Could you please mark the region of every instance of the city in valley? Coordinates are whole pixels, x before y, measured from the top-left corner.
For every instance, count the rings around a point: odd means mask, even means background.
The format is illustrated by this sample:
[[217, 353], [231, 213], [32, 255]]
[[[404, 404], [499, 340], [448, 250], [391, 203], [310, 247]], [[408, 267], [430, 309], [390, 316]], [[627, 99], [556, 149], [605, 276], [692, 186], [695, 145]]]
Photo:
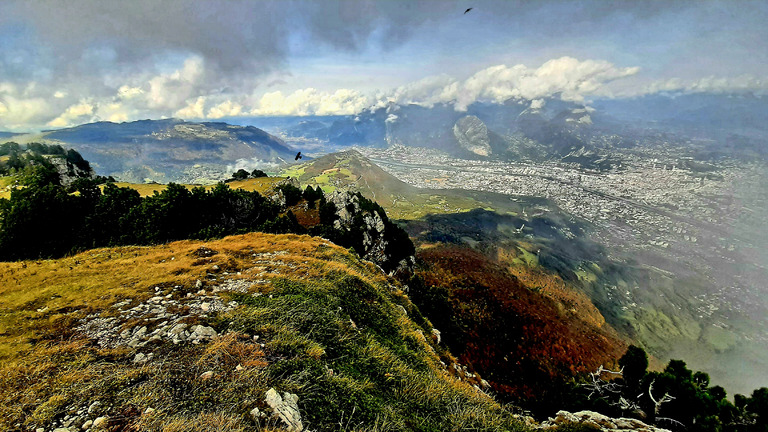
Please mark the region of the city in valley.
[[[705, 290], [691, 293], [692, 297], [682, 299], [695, 309], [702, 324], [727, 329], [744, 318], [753, 320], [756, 331], [741, 336], [767, 343], [766, 311], [759, 296], [762, 283], [768, 276], [765, 266], [768, 256], [758, 245], [764, 244], [768, 221], [764, 213], [756, 210], [768, 207], [768, 193], [762, 184], [768, 173], [765, 164], [726, 160], [691, 169], [692, 160], [660, 146], [621, 152], [619, 166], [603, 171], [590, 170], [573, 163], [551, 162], [507, 162], [459, 159], [435, 150], [397, 145], [386, 149], [357, 149], [384, 169], [403, 181], [421, 188], [479, 190], [517, 196], [530, 196], [547, 198], [573, 217], [585, 220], [594, 228], [589, 232], [593, 239], [607, 246], [612, 258], [635, 261], [666, 274], [705, 281]], [[623, 297], [624, 308], [637, 307], [632, 290], [616, 294]], [[547, 212], [545, 207], [526, 209], [527, 215]]]

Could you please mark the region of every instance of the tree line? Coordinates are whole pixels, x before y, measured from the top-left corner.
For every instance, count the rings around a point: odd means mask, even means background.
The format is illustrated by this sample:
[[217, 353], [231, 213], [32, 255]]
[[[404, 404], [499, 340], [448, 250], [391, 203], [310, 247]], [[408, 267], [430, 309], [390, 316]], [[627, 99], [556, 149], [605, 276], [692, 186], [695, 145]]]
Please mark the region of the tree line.
[[[13, 190], [9, 199], [0, 199], [0, 260], [54, 258], [92, 248], [123, 245], [147, 245], [185, 239], [207, 239], [255, 231], [271, 233], [295, 233], [322, 236], [344, 247], [354, 247], [362, 255], [364, 251], [360, 242], [365, 225], [360, 217], [349, 229], [339, 229], [333, 225], [337, 218], [335, 205], [326, 199], [321, 189], [308, 187], [303, 191], [292, 185], [282, 185], [277, 188], [285, 198], [285, 203], [281, 205], [257, 192], [231, 188], [223, 182], [208, 190], [202, 187], [188, 188], [171, 182], [164, 191], [143, 198], [135, 189], [120, 187], [109, 181], [102, 189], [99, 185], [100, 179], [79, 178], [66, 189], [45, 166], [33, 166], [21, 180], [23, 186]], [[360, 196], [365, 208], [383, 213], [388, 228], [385, 232], [393, 258], [379, 265], [391, 271], [404, 253], [413, 253], [413, 245], [405, 232], [387, 219], [382, 208]], [[306, 200], [306, 208], [318, 210], [320, 223], [310, 227], [301, 226], [289, 207]]]

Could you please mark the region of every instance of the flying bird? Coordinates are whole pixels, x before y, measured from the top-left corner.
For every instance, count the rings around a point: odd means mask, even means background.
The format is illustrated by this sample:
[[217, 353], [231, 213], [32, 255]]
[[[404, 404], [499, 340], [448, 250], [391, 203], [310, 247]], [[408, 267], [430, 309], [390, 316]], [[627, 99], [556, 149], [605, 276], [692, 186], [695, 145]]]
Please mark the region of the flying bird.
[[466, 14], [472, 10], [473, 8], [471, 7], [467, 9], [466, 9], [464, 13], [465, 14]]
[[295, 160], [301, 159], [302, 157], [301, 152], [298, 152], [295, 158]]

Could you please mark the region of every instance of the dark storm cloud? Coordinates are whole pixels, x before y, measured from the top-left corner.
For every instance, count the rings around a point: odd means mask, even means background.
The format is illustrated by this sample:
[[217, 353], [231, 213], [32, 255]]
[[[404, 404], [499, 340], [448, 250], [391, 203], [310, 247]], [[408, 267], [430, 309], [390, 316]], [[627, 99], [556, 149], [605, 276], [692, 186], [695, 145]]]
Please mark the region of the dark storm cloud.
[[[339, 0], [321, 1], [282, 0], [278, 1], [219, 1], [143, 0], [125, 1], [106, 0], [78, 1], [30, 1], [6, 2], [0, 6], [0, 22], [19, 23], [30, 27], [39, 43], [55, 48], [55, 56], [62, 62], [82, 63], [83, 52], [97, 46], [114, 50], [114, 62], [125, 65], [140, 64], [150, 57], [171, 52], [202, 55], [209, 67], [233, 73], [261, 74], [285, 66], [291, 33], [303, 33], [309, 43], [350, 51], [365, 49], [373, 33], [384, 49], [396, 47], [427, 26], [440, 26], [443, 20], [461, 16], [466, 7], [473, 6], [473, 13], [488, 20], [488, 25], [506, 26], [512, 31], [519, 31], [522, 36], [556, 37], [585, 32], [617, 31], [616, 25], [656, 20], [670, 15], [702, 20], [704, 25], [715, 23], [726, 27], [731, 17], [718, 11], [728, 3], [713, 1], [567, 1], [563, 0], [535, 1], [494, 0], [458, 1]], [[760, 8], [761, 2], [743, 1], [741, 9]], [[642, 35], [637, 35], [639, 44], [643, 43]]]
[[0, 7], [0, 23], [21, 23], [27, 26], [39, 43], [55, 48], [55, 55], [60, 61], [82, 62], [84, 53], [97, 47], [107, 47], [115, 52], [114, 61], [121, 64], [140, 63], [158, 53], [167, 52], [191, 53], [200, 55], [212, 66], [222, 70], [260, 74], [283, 65], [288, 49], [289, 33], [296, 31], [307, 32], [311, 41], [346, 50], [356, 50], [362, 48], [373, 31], [381, 30], [388, 45], [395, 45], [407, 39], [413, 27], [449, 13], [455, 2], [343, 1], [210, 1], [200, 2], [173, 0], [99, 1], [25, 1], [7, 3]]

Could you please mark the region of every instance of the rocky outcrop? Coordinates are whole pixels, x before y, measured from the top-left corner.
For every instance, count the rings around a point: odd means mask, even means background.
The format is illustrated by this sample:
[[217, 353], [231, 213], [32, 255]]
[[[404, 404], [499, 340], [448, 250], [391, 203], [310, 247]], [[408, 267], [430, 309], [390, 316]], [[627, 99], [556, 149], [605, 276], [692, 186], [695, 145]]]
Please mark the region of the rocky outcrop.
[[86, 170], [68, 161], [64, 157], [48, 156], [47, 161], [56, 169], [59, 174], [61, 183], [64, 187], [70, 186], [73, 182], [79, 178], [93, 178], [95, 174], [92, 168]]
[[555, 418], [551, 418], [537, 427], [537, 429], [548, 430], [552, 430], [561, 426], [578, 424], [591, 426], [600, 431], [608, 432], [634, 431], [639, 432], [670, 432], [669, 430], [658, 428], [648, 425], [641, 421], [635, 419], [623, 418], [611, 418], [595, 412], [589, 411], [583, 411], [572, 413], [565, 411], [559, 411]]
[[453, 128], [453, 133], [461, 148], [477, 155], [486, 157], [492, 154], [492, 150], [490, 144], [490, 139], [487, 126], [478, 117], [470, 115], [462, 118], [457, 121]]
[[301, 186], [298, 179], [292, 177], [288, 177], [274, 184], [270, 191], [266, 192], [265, 196], [283, 208], [287, 206], [287, 200], [284, 192], [280, 186], [289, 185], [298, 188]]
[[[335, 205], [337, 218], [334, 222], [334, 228], [342, 233], [346, 240], [351, 243], [362, 258], [374, 262], [386, 270], [393, 272], [408, 271], [415, 263], [412, 244], [403, 231], [389, 221], [384, 210], [375, 203], [366, 199], [359, 194], [336, 190], [327, 199]], [[410, 246], [398, 243], [405, 243], [403, 236]]]

